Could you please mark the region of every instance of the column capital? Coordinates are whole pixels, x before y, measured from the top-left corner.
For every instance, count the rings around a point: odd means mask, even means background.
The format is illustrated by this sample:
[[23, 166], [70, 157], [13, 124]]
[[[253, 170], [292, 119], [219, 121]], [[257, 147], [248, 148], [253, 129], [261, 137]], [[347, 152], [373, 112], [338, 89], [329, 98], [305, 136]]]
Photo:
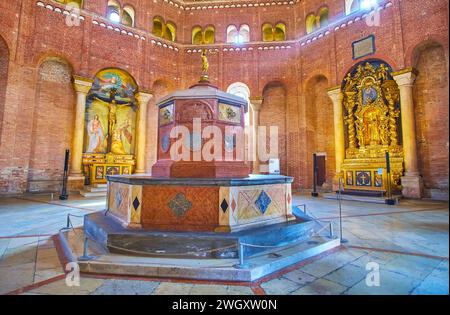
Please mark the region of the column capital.
[[153, 92], [144, 90], [140, 90], [136, 95], [140, 102], [145, 103], [146, 103], [151, 99], [155, 96], [154, 95]]
[[417, 75], [417, 71], [413, 68], [408, 68], [392, 73], [393, 80], [394, 79], [399, 87], [402, 86], [411, 86], [413, 85]]
[[263, 101], [263, 97], [253, 97], [255, 98], [251, 98], [250, 101], [252, 107], [254, 111], [258, 111], [258, 113], [261, 109], [261, 108]]
[[89, 78], [85, 78], [80, 76], [74, 75], [73, 78], [73, 85], [76, 92], [86, 94], [89, 92], [92, 86], [93, 82], [93, 80]]
[[337, 102], [338, 101], [342, 101], [344, 95], [343, 94], [341, 90], [341, 86], [337, 86], [329, 89], [327, 91], [328, 96], [332, 99], [333, 103]]

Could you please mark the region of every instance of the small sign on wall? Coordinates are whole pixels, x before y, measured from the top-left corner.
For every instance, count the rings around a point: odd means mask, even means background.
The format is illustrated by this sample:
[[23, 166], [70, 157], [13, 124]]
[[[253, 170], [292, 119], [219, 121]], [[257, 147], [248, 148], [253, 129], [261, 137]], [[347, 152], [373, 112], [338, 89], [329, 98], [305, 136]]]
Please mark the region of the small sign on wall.
[[269, 174], [280, 174], [280, 163], [279, 159], [269, 159]]
[[370, 35], [370, 36], [352, 43], [353, 55], [353, 59], [355, 60], [375, 53], [375, 39], [374, 35]]

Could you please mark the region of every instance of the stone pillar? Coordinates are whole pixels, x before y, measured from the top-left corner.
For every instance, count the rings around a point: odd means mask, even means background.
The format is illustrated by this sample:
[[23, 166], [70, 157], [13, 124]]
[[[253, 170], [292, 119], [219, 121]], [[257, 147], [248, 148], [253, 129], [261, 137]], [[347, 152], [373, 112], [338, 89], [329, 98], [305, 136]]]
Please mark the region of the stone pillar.
[[75, 120], [72, 146], [71, 159], [68, 181], [68, 190], [81, 190], [84, 185], [84, 178], [82, 168], [83, 143], [84, 137], [85, 115], [86, 99], [87, 95], [91, 88], [93, 81], [92, 79], [85, 78], [77, 76], [73, 76], [74, 80], [73, 84], [76, 96]]
[[418, 199], [423, 196], [423, 180], [419, 173], [418, 162], [416, 136], [415, 119], [413, 95], [413, 85], [416, 78], [415, 69], [409, 68], [392, 74], [393, 78], [397, 82], [400, 92], [401, 117], [402, 127], [405, 173], [401, 180], [403, 188], [402, 193], [405, 197]]
[[339, 179], [342, 175], [341, 168], [345, 158], [345, 144], [344, 133], [343, 110], [343, 94], [339, 85], [338, 87], [332, 88], [328, 90], [328, 94], [333, 103], [334, 122], [335, 144], [335, 164], [336, 172], [335, 176], [333, 180], [333, 190], [338, 190]]
[[257, 98], [253, 98], [250, 100], [251, 106], [253, 110], [253, 118], [252, 116], [253, 124], [253, 143], [252, 141], [253, 149], [253, 168], [252, 173], [255, 174], [259, 174], [260, 172], [260, 161], [258, 153], [259, 148], [258, 129], [260, 122], [260, 112], [263, 99], [260, 97]]
[[153, 96], [150, 92], [140, 91], [136, 96], [138, 100], [139, 104], [139, 108], [137, 125], [136, 132], [137, 139], [136, 144], [137, 144], [136, 149], [136, 168], [135, 173], [140, 174], [145, 173], [145, 162], [146, 140], [146, 132], [147, 128], [146, 124], [147, 118], [147, 105], [150, 100]]

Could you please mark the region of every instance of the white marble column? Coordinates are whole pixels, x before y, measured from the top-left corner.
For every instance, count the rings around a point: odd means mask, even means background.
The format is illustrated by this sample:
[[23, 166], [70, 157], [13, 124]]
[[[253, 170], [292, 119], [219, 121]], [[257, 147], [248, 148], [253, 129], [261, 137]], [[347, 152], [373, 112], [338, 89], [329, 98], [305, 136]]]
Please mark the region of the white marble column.
[[74, 126], [74, 130], [72, 144], [71, 160], [69, 172], [69, 190], [81, 189], [84, 184], [84, 178], [82, 170], [82, 159], [84, 135], [85, 117], [86, 97], [91, 88], [93, 81], [92, 79], [85, 78], [77, 76], [74, 76], [74, 80], [73, 84], [76, 95], [75, 121]]
[[137, 138], [136, 145], [136, 168], [135, 173], [140, 174], [145, 173], [145, 161], [146, 143], [146, 139], [147, 123], [146, 125], [147, 117], [147, 107], [148, 103], [153, 96], [150, 92], [140, 91], [136, 96], [138, 100], [139, 104], [139, 108], [137, 125], [136, 132]]
[[415, 69], [409, 68], [392, 74], [393, 78], [397, 82], [400, 92], [401, 119], [402, 127], [405, 174], [401, 179], [403, 188], [402, 192], [405, 197], [418, 199], [423, 196], [423, 180], [419, 173], [416, 137], [416, 131], [413, 94], [413, 87], [416, 77]]
[[337, 190], [339, 182], [339, 177], [342, 177], [342, 173], [341, 168], [345, 158], [345, 144], [344, 133], [343, 110], [343, 94], [340, 86], [333, 88], [328, 90], [328, 94], [333, 103], [334, 128], [335, 140], [335, 166], [336, 172], [333, 181], [333, 190]]

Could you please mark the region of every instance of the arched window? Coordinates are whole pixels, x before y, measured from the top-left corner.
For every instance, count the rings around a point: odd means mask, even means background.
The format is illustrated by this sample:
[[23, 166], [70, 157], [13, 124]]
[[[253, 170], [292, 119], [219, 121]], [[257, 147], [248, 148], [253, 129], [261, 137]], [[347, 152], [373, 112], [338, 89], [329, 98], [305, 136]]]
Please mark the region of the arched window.
[[123, 9], [122, 16], [122, 24], [127, 26], [134, 27], [135, 25], [135, 10], [129, 5], [125, 5]]
[[313, 14], [311, 14], [307, 16], [306, 21], [306, 30], [307, 34], [309, 34], [313, 32], [317, 29], [316, 18], [317, 17]]
[[164, 22], [162, 18], [157, 16], [158, 17], [154, 17], [153, 22], [152, 34], [159, 37], [162, 37], [163, 34]]
[[250, 41], [250, 29], [248, 25], [246, 24], [244, 24], [240, 26], [239, 33], [238, 43], [245, 43]]
[[327, 7], [324, 7], [319, 10], [318, 18], [319, 20], [319, 28], [324, 27], [328, 25], [328, 19], [329, 11]]
[[210, 25], [208, 26], [207, 26], [204, 32], [204, 43], [207, 44], [211, 44], [215, 43], [215, 30], [214, 26]]
[[171, 22], [167, 22], [165, 26], [164, 31], [163, 37], [168, 40], [173, 41], [175, 41], [176, 37], [176, 28], [175, 24]]
[[267, 41], [267, 42], [275, 40], [274, 39], [274, 34], [272, 24], [268, 23], [264, 23], [262, 27], [262, 37], [263, 41]]
[[120, 6], [118, 2], [114, 0], [109, 0], [108, 2], [106, 16], [109, 20], [115, 23], [120, 23], [121, 21], [121, 13]]
[[192, 44], [197, 44], [195, 45], [202, 44], [203, 42], [203, 37], [202, 28], [199, 26], [195, 26], [192, 30]]
[[[230, 85], [227, 89], [227, 93], [228, 93], [241, 97], [247, 101], [248, 104], [249, 102], [250, 94], [250, 90], [246, 84], [241, 82], [235, 82]], [[250, 125], [249, 112], [249, 111], [246, 112], [244, 116], [245, 124], [246, 126]]]
[[72, 5], [72, 8], [79, 8], [79, 9], [83, 8], [83, 0], [56, 0], [56, 2], [57, 2], [68, 5]]
[[345, 0], [345, 9], [346, 15], [348, 15], [359, 10], [360, 10], [361, 6], [360, 0]]
[[277, 23], [274, 30], [273, 35], [275, 41], [282, 41], [286, 40], [286, 27], [284, 23]]
[[238, 35], [238, 31], [236, 26], [234, 25], [229, 25], [227, 28], [227, 43], [231, 43], [235, 42], [235, 39]]

